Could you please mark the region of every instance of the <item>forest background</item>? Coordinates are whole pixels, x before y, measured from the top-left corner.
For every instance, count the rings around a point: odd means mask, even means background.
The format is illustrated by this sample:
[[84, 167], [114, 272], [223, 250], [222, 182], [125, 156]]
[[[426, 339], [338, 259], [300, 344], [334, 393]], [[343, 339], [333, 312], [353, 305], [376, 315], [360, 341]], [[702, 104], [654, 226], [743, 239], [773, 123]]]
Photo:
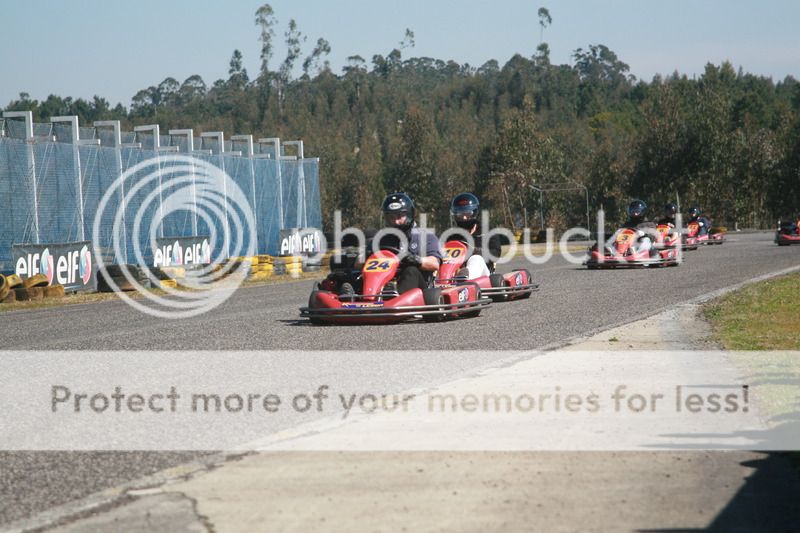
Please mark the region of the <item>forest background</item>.
[[[707, 64], [703, 75], [691, 78], [678, 72], [644, 82], [630, 75], [628, 65], [603, 43], [573, 50], [572, 64], [552, 65], [544, 31], [553, 22], [547, 9], [539, 8], [540, 42], [530, 55], [517, 54], [505, 61], [491, 60], [477, 67], [428, 57], [413, 57], [414, 33], [408, 28], [398, 46], [385, 55], [351, 56], [341, 73], [334, 73], [326, 59], [332, 48], [323, 37], [303, 52], [307, 40], [294, 20], [280, 28], [270, 4], [262, 5], [253, 16], [261, 47], [261, 71], [248, 74], [239, 50], [232, 51], [227, 77], [208, 85], [198, 74], [181, 81], [169, 77], [134, 94], [130, 107], [112, 106], [101, 95], [88, 100], [52, 95], [40, 102], [23, 93], [2, 110], [32, 110], [35, 121], [47, 122], [51, 116], [78, 115], [82, 124], [117, 118], [128, 131], [135, 125], [157, 123], [163, 128], [180, 128], [304, 140], [307, 157], [319, 157], [322, 213], [326, 230], [332, 224], [334, 211], [341, 210], [344, 224], [372, 228], [380, 224], [379, 205], [386, 192], [407, 191], [438, 228], [449, 226], [449, 198], [460, 192], [473, 191], [492, 212], [493, 222], [514, 229], [545, 226], [561, 230], [586, 223], [586, 197], [591, 211], [603, 208], [610, 225], [625, 218], [625, 207], [632, 198], [641, 198], [651, 206], [650, 217], [657, 217], [664, 202], [679, 202], [683, 212], [696, 205], [716, 223], [730, 228], [773, 227], [777, 219], [800, 215], [800, 84], [792, 75], [778, 81], [737, 70], [729, 63]], [[276, 66], [273, 55], [279, 33], [289, 53]], [[571, 189], [542, 193], [540, 189]]]

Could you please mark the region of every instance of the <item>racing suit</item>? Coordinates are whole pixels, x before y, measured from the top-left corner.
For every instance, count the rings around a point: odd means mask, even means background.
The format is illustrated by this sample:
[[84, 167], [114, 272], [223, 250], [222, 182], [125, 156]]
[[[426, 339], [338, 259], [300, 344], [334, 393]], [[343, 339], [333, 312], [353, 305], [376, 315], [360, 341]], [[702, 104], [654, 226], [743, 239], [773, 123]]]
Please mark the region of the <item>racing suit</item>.
[[708, 235], [711, 226], [711, 222], [706, 218], [701, 216], [690, 219], [689, 223], [695, 222], [699, 224], [698, 236]]
[[[434, 273], [429, 271], [423, 271], [420, 264], [423, 257], [434, 256], [441, 263], [443, 257], [438, 239], [432, 232], [420, 229], [415, 224], [407, 234], [408, 250], [389, 235], [384, 238], [389, 240], [381, 242], [395, 241], [390, 244], [399, 248], [401, 253], [408, 252], [401, 260], [397, 276], [397, 291], [401, 294], [413, 288], [425, 289], [429, 287]], [[373, 239], [370, 249], [374, 251], [381, 248]]]
[[[494, 272], [495, 265], [491, 258], [501, 256], [501, 241], [500, 236], [496, 234], [489, 237], [488, 242], [477, 224], [472, 235], [474, 240], [475, 247], [465, 266], [468, 272], [467, 279], [475, 279], [480, 277], [487, 276]], [[466, 239], [462, 238], [464, 236], [455, 235], [454, 240], [466, 243]]]
[[[656, 233], [656, 224], [650, 221], [633, 221], [629, 219], [623, 225], [621, 229], [631, 229], [637, 231], [637, 239], [633, 247], [633, 252], [648, 251], [652, 257], [655, 251], [651, 237]], [[606, 244], [607, 248], [612, 245], [616, 237], [616, 232]]]

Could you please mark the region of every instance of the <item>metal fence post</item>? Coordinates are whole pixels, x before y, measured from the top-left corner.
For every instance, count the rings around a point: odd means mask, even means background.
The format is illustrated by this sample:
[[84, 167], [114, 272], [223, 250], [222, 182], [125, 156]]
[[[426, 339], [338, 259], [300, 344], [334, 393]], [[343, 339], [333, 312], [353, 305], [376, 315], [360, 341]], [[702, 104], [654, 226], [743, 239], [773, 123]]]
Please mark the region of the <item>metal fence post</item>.
[[39, 217], [38, 206], [38, 194], [36, 178], [35, 157], [33, 146], [34, 143], [32, 113], [31, 111], [8, 111], [3, 113], [3, 118], [23, 118], [25, 123], [25, 140], [27, 147], [26, 153], [27, 165], [30, 172], [34, 215], [34, 237], [36, 245], [40, 243]]

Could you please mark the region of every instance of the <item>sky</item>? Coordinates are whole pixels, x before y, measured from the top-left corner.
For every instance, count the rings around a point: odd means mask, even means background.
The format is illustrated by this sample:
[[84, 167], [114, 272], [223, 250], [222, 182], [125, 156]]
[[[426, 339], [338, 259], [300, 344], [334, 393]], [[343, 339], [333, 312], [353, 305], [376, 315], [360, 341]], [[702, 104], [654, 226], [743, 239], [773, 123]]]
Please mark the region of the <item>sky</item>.
[[[287, 53], [282, 39], [291, 18], [306, 38], [297, 68], [322, 36], [333, 49], [328, 57], [333, 71], [339, 75], [349, 56], [360, 55], [369, 63], [374, 54], [386, 55], [402, 41], [407, 28], [415, 34], [415, 47], [402, 50], [403, 58], [428, 57], [479, 66], [494, 58], [502, 65], [515, 54], [532, 57], [541, 38], [537, 9], [547, 7], [553, 20], [542, 36], [551, 48], [551, 63], [571, 65], [574, 50], [601, 43], [614, 51], [636, 77], [649, 82], [655, 74], [701, 75], [706, 64], [727, 61], [746, 72], [771, 77], [777, 82], [790, 75], [800, 80], [800, 1], [794, 0], [491, 0], [269, 0], [278, 22], [271, 68], [276, 69]], [[240, 50], [251, 79], [260, 69], [259, 29], [254, 24], [254, 13], [264, 0], [126, 0], [0, 0], [0, 108], [26, 91], [33, 99], [44, 100], [50, 94], [91, 99], [95, 94], [128, 107], [134, 94], [171, 76], [180, 82], [198, 73], [210, 87], [218, 78], [227, 78], [228, 65], [234, 49]]]

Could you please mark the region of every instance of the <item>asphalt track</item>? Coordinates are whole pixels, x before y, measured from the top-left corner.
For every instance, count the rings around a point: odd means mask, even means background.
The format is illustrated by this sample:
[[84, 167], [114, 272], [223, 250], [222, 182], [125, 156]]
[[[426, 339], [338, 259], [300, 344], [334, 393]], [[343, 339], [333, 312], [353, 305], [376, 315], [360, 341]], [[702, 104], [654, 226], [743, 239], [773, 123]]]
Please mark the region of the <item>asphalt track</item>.
[[[276, 380], [288, 388], [336, 380], [365, 390], [379, 385], [387, 392], [434, 385], [497, 361], [498, 352], [482, 350], [530, 350], [556, 345], [566, 340], [657, 313], [671, 306], [759, 276], [800, 265], [800, 247], [778, 247], [772, 243], [772, 233], [733, 234], [725, 244], [685, 253], [685, 264], [674, 268], [589, 271], [557, 256], [544, 265], [528, 265], [523, 257], [502, 268], [528, 267], [542, 289], [528, 300], [493, 305], [477, 318], [436, 324], [411, 323], [394, 326], [315, 327], [298, 318], [298, 307], [305, 305], [313, 282], [307, 281], [243, 288], [214, 312], [186, 320], [165, 320], [144, 315], [121, 302], [107, 302], [28, 311], [0, 313], [0, 345], [3, 349], [44, 350], [349, 350], [354, 349], [399, 350], [404, 354], [390, 359], [321, 355], [310, 368], [294, 366], [288, 354], [274, 353], [266, 363], [276, 369]], [[187, 460], [192, 454], [182, 453], [0, 452], [0, 524], [11, 521]], [[416, 350], [466, 350], [458, 357], [422, 358], [414, 355]], [[297, 422], [285, 417], [276, 430]]]

